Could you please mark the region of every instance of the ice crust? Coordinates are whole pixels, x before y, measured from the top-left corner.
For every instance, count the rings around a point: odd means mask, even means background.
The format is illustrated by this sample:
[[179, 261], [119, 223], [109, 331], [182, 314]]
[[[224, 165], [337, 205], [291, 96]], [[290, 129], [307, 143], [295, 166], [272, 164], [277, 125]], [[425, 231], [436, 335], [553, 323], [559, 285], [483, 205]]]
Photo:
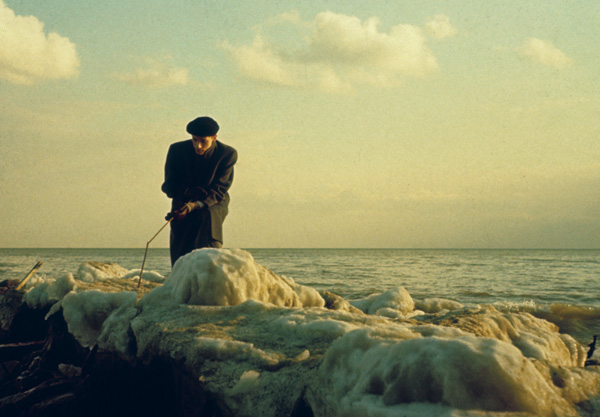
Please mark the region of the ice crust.
[[[55, 302], [54, 312], [61, 310], [70, 331], [83, 346], [95, 346], [120, 353], [125, 357], [146, 360], [158, 356], [167, 357], [177, 361], [193, 372], [239, 416], [278, 416], [289, 415], [299, 397], [304, 396], [316, 417], [355, 416], [587, 416], [600, 415], [600, 373], [596, 367], [582, 368], [586, 351], [571, 336], [559, 333], [557, 326], [524, 312], [501, 312], [491, 306], [465, 308], [455, 301], [439, 299], [414, 300], [404, 287], [349, 302], [296, 283], [292, 279], [280, 276], [257, 264], [249, 253], [242, 250], [201, 249], [180, 258], [163, 285], [155, 288], [140, 299], [133, 291], [106, 292], [80, 289], [74, 276], [70, 275], [38, 284], [27, 293], [28, 303], [39, 305]], [[124, 278], [108, 278], [85, 267], [84, 272], [99, 282]]]

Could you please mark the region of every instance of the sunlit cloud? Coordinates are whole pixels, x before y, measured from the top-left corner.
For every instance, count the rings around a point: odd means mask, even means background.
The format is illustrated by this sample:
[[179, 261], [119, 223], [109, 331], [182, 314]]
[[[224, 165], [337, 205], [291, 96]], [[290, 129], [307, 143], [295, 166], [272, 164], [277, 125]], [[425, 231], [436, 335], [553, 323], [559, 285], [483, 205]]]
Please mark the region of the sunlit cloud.
[[189, 81], [189, 71], [185, 68], [180, 68], [173, 66], [169, 59], [160, 59], [146, 58], [143, 67], [134, 70], [130, 72], [116, 72], [111, 74], [110, 77], [116, 80], [130, 84], [151, 88], [163, 88], [180, 85], [186, 85]]
[[421, 29], [412, 25], [400, 25], [392, 27], [389, 34], [379, 32], [377, 28], [379, 21], [375, 18], [370, 18], [363, 23], [358, 18], [329, 12], [324, 12], [317, 15], [314, 25], [315, 27], [307, 53], [300, 55], [309, 59], [329, 64], [346, 64], [361, 68], [375, 68], [381, 71], [387, 71], [415, 76], [425, 75], [438, 69], [438, 65], [436, 59], [425, 44], [426, 40]]
[[[251, 45], [237, 46], [225, 41], [221, 46], [227, 50], [243, 76], [259, 81], [290, 87], [314, 87], [330, 92], [347, 92], [357, 85], [363, 84], [381, 86], [397, 85], [403, 77], [422, 77], [440, 70], [436, 58], [426, 44], [427, 40], [423, 29], [413, 25], [403, 24], [392, 27], [387, 34], [378, 30], [379, 20], [373, 17], [362, 22], [359, 18], [327, 11], [318, 14], [312, 23], [302, 22], [296, 14], [292, 13], [271, 19], [267, 22], [271, 27], [276, 23], [293, 25], [297, 28], [296, 49], [284, 48], [277, 43], [276, 36], [266, 37], [258, 27]], [[445, 28], [447, 37], [449, 29]]]
[[300, 14], [294, 10], [295, 11], [285, 12], [280, 14], [274, 17], [270, 18], [266, 21], [266, 25], [276, 25], [287, 22], [299, 26], [305, 25], [310, 26], [310, 23], [304, 23], [301, 18]]
[[256, 34], [251, 45], [244, 45], [237, 47], [225, 42], [221, 46], [230, 52], [241, 73], [250, 78], [283, 86], [295, 86], [297, 83], [294, 65], [287, 62], [279, 55], [273, 46], [266, 42], [260, 34]]
[[574, 61], [563, 52], [554, 46], [551, 42], [535, 38], [528, 38], [518, 49], [518, 53], [522, 56], [534, 61], [553, 68], [562, 69], [570, 66]]
[[441, 15], [436, 15], [432, 20], [428, 21], [425, 25], [425, 30], [427, 34], [434, 38], [439, 40], [451, 37], [456, 35], [458, 31], [450, 22], [449, 16]]
[[0, 0], [0, 79], [22, 85], [31, 85], [45, 80], [74, 78], [79, 74], [80, 60], [77, 54], [75, 44], [65, 37], [53, 32], [46, 35], [44, 31], [44, 24], [33, 16], [17, 16], [4, 2]]

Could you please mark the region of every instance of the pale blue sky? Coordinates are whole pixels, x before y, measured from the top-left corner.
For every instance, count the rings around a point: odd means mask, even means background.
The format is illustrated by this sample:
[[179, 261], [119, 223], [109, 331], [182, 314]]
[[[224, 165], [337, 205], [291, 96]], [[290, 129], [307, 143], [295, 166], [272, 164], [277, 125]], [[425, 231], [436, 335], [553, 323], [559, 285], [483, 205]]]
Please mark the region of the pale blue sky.
[[[0, 1], [0, 209], [3, 215], [0, 247], [142, 247], [162, 224], [170, 201], [160, 192], [164, 160], [169, 143], [186, 138], [185, 124], [199, 115], [210, 115], [221, 123], [219, 139], [239, 150], [229, 216], [225, 224], [226, 247], [535, 247], [600, 248], [599, 194], [600, 190], [600, 45], [600, 3], [593, 1], [421, 1], [417, 2], [365, 1], [278, 2], [206, 1]], [[167, 232], [154, 244], [167, 246]]]

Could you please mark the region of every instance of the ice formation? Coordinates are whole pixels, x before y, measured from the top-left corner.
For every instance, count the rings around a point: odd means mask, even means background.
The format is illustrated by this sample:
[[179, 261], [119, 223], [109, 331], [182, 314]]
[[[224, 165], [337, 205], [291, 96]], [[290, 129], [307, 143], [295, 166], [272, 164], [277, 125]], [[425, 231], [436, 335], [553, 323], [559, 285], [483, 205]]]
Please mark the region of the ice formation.
[[402, 313], [408, 313], [413, 311], [415, 306], [414, 301], [406, 289], [402, 288], [398, 288], [379, 294], [374, 294], [364, 299], [350, 302], [352, 305], [368, 314], [378, 314], [379, 311], [383, 309], [390, 309], [398, 311]]
[[121, 277], [128, 273], [126, 269], [117, 264], [111, 263], [104, 263], [89, 261], [81, 264], [75, 276], [77, 280], [88, 282], [94, 282], [94, 281]]
[[136, 303], [137, 295], [133, 292], [123, 292], [110, 294], [95, 290], [78, 293], [72, 292], [66, 295], [61, 303], [64, 317], [70, 331], [85, 348], [96, 345], [102, 348], [127, 352], [130, 340], [128, 335], [129, 321], [137, 314]]
[[[165, 282], [139, 299], [133, 290], [110, 293], [80, 288], [73, 276], [38, 285], [27, 294], [34, 306], [54, 299], [71, 332], [81, 344], [119, 352], [125, 357], [147, 360], [158, 356], [170, 358], [191, 372], [236, 415], [276, 417], [287, 416], [302, 397], [316, 417], [355, 416], [591, 416], [600, 414], [600, 372], [597, 367], [583, 367], [585, 349], [569, 335], [559, 333], [557, 326], [524, 312], [501, 312], [490, 306], [466, 308], [454, 301], [439, 299], [413, 300], [406, 289], [398, 288], [350, 302], [330, 294], [323, 294], [274, 273], [256, 263], [247, 251], [222, 249], [202, 249], [180, 258]], [[101, 282], [125, 277], [126, 273], [118, 272], [119, 278], [108, 278], [85, 267], [78, 274]]]
[[441, 312], [445, 310], [451, 311], [460, 309], [464, 307], [462, 304], [456, 301], [439, 298], [428, 298], [419, 301], [415, 301], [415, 308], [422, 311], [426, 313], [437, 313]]
[[53, 303], [59, 301], [76, 287], [76, 283], [72, 274], [67, 274], [55, 280], [49, 279], [44, 281], [40, 281], [30, 290], [25, 294], [24, 299], [27, 304], [31, 307], [44, 307], [49, 303]]
[[329, 382], [324, 384], [325, 390], [314, 394], [326, 411], [324, 415], [361, 415], [356, 409], [358, 403], [365, 413], [371, 409], [379, 409], [381, 415], [395, 416], [403, 404], [424, 403], [442, 404], [455, 409], [477, 409], [493, 411], [523, 411], [538, 415], [548, 415], [553, 409], [568, 408], [567, 404], [557, 393], [557, 389], [548, 382], [531, 361], [527, 360], [517, 348], [510, 344], [495, 339], [476, 337], [469, 334], [421, 337], [416, 334], [409, 338], [398, 340], [395, 335], [381, 334], [370, 329], [360, 329], [345, 335], [335, 341], [327, 352], [320, 370], [321, 377]]
[[[143, 275], [142, 277], [144, 281], [148, 281], [153, 282], [162, 283], [165, 281], [165, 277], [158, 273], [154, 271], [144, 271]], [[121, 277], [123, 279], [129, 279], [138, 281], [141, 270], [136, 268], [135, 270], [131, 270]]]
[[[186, 255], [176, 262], [164, 286], [171, 289], [171, 295], [179, 302], [187, 304], [204, 305], [231, 306], [237, 305], [249, 299], [261, 301], [280, 306], [291, 307], [323, 307], [325, 302], [318, 292], [312, 288], [296, 284], [293, 280], [278, 276], [264, 267], [254, 262], [250, 253], [242, 250], [228, 250], [205, 249]], [[198, 256], [199, 251], [203, 256]]]

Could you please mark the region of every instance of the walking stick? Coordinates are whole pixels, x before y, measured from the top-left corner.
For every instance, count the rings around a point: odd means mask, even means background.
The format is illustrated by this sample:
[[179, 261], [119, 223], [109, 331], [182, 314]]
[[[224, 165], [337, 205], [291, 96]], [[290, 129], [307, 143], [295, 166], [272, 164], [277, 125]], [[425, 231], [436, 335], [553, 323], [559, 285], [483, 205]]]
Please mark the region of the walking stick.
[[170, 212], [166, 217], [167, 221], [156, 233], [151, 239], [147, 242], [144, 256], [140, 272], [138, 284], [138, 292], [141, 285], [144, 267], [148, 251], [148, 249], [150, 244], [167, 225], [172, 221], [174, 217]]

